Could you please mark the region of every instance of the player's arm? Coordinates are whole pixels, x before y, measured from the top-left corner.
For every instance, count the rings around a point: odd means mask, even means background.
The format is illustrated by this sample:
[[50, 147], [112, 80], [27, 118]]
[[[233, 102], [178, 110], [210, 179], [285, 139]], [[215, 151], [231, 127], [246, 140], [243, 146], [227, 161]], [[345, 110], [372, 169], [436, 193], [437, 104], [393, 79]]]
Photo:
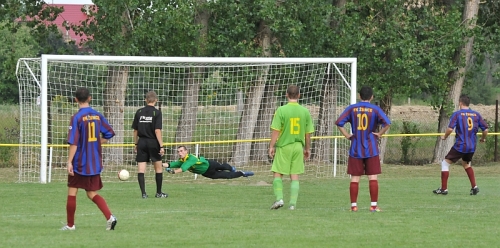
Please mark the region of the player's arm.
[[446, 140], [453, 131], [453, 128], [448, 127], [446, 131], [445, 130], [445, 134], [441, 137], [442, 140]]
[[350, 140], [353, 135], [348, 133], [346, 129], [342, 126], [337, 126], [338, 130], [342, 133], [343, 136]]
[[310, 151], [311, 137], [311, 133], [306, 133], [305, 136], [305, 140], [304, 155], [304, 159], [309, 159], [310, 155]]
[[377, 136], [378, 138], [382, 137], [383, 133], [384, 135], [390, 127], [390, 124], [388, 124], [384, 126], [380, 131], [376, 133], [374, 132], [373, 134]]
[[74, 176], [73, 165], [72, 163], [77, 150], [77, 145], [74, 145], [70, 144], [69, 149], [68, 155], [67, 168], [68, 173], [70, 176]]
[[155, 133], [158, 143], [159, 141], [160, 147], [160, 155], [164, 156], [164, 150], [165, 152], [163, 145], [161, 130], [162, 129], [155, 129]]
[[488, 134], [488, 128], [485, 128], [487, 129], [483, 130], [482, 135], [480, 139], [480, 142], [483, 142], [481, 143], [485, 142], [487, 134]]
[[271, 138], [271, 142], [270, 140], [268, 155], [272, 158], [274, 157], [275, 153], [275, 146], [277, 141], [279, 137], [281, 132], [279, 130], [273, 129], [272, 128]]

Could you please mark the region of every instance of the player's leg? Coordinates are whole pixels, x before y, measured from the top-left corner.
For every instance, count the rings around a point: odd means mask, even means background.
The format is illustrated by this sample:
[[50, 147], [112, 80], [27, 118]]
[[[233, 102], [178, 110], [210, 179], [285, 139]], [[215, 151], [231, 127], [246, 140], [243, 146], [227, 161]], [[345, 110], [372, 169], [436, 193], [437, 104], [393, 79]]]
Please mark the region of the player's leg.
[[154, 167], [155, 172], [156, 192], [155, 197], [158, 198], [167, 198], [168, 194], [162, 192], [163, 174], [162, 160], [160, 152], [160, 146], [156, 139], [150, 139], [148, 140], [147, 141], [148, 155]]
[[291, 210], [295, 209], [299, 193], [300, 187], [299, 179], [299, 175], [304, 173], [304, 157], [302, 144], [300, 142], [296, 142], [285, 147], [290, 150], [289, 152], [292, 158], [291, 157], [290, 177], [291, 181], [290, 188], [290, 200], [289, 204]]
[[147, 162], [151, 159], [149, 158], [149, 154], [147, 151], [147, 144], [146, 140], [140, 139], [139, 140], [137, 150], [136, 159], [138, 171], [137, 176], [139, 186], [141, 191], [142, 197], [144, 199], [148, 197], [145, 188], [145, 173]]
[[475, 153], [467, 153], [469, 154], [464, 154], [464, 156], [462, 158], [462, 165], [469, 179], [471, 186], [470, 194], [473, 195], [477, 195], [478, 192], [479, 194], [479, 189], [476, 183], [474, 171], [471, 165], [471, 161], [474, 154]]
[[364, 173], [363, 159], [356, 158], [349, 156], [348, 161], [348, 165], [347, 172], [350, 176], [351, 174], [351, 179], [349, 188], [351, 205], [351, 211], [356, 212], [358, 209], [357, 205], [357, 201], [359, 189], [359, 184], [360, 178]]
[[[68, 186], [68, 191], [66, 207], [67, 217], [67, 223], [63, 228], [62, 226], [61, 230], [75, 230], [75, 222], [76, 202], [76, 196], [78, 192], [78, 188]], [[71, 184], [71, 180], [69, 178], [68, 180], [68, 184]], [[73, 178], [75, 177], [73, 176], [67, 176]]]
[[289, 175], [290, 173], [290, 158], [283, 147], [277, 147], [275, 155], [273, 161], [271, 170], [273, 173], [274, 178], [273, 181], [273, 190], [275, 197], [275, 201], [271, 207], [271, 209], [278, 209], [284, 206], [283, 195], [283, 182], [282, 178], [284, 174]]
[[448, 193], [447, 184], [450, 172], [449, 171], [450, 165], [455, 162], [463, 156], [456, 150], [457, 149], [451, 148], [447, 155], [445, 157], [441, 164], [441, 187], [435, 190], [433, 190], [433, 193], [438, 194], [447, 195]]
[[162, 192], [163, 173], [163, 168], [161, 158], [161, 156], [159, 161], [157, 161], [153, 162], [155, 169], [155, 178], [156, 182], [157, 190], [155, 197], [158, 198], [167, 198], [169, 194]]
[[369, 182], [369, 191], [371, 200], [370, 211], [374, 212], [378, 212], [381, 210], [378, 206], [378, 196], [379, 192], [378, 179], [378, 174], [381, 174], [381, 168], [379, 156], [375, 156], [373, 157], [367, 158], [364, 160], [365, 164], [365, 171], [368, 176]]
[[93, 201], [103, 214], [107, 222], [106, 230], [113, 230], [117, 222], [116, 218], [112, 214], [104, 198], [97, 193], [98, 190], [102, 189], [103, 185], [100, 175], [96, 175], [90, 176], [84, 178], [86, 182], [83, 188], [86, 190], [86, 194], [89, 199]]

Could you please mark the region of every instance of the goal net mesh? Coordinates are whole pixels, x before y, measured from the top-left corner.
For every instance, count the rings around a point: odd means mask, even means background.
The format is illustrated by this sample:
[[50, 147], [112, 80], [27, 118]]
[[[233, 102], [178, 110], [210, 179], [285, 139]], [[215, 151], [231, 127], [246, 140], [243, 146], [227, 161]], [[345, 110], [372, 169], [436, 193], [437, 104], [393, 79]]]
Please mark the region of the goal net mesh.
[[[145, 105], [145, 93], [153, 89], [158, 95], [159, 100], [156, 107], [162, 111], [163, 121], [162, 135], [166, 146], [165, 161], [177, 160], [176, 148], [180, 145], [186, 145], [191, 153], [222, 162], [228, 162], [239, 170], [255, 172], [255, 177], [271, 177], [271, 162], [267, 154], [269, 144], [271, 119], [277, 107], [286, 104], [285, 92], [288, 85], [294, 84], [300, 86], [301, 95], [299, 103], [308, 108], [312, 115], [315, 127], [312, 142], [311, 159], [306, 162], [306, 171], [303, 177], [326, 178], [345, 175], [349, 141], [340, 137], [334, 122], [344, 108], [350, 104], [351, 63], [264, 63], [231, 63], [212, 63], [208, 57], [207, 62], [155, 62], [54, 60], [49, 60], [47, 68], [47, 96], [48, 116], [41, 116], [40, 100], [41, 90], [41, 59], [19, 59], [17, 73], [20, 94], [21, 130], [19, 160], [19, 182], [39, 182], [41, 161], [41, 118], [48, 118], [48, 156], [47, 175], [50, 181], [63, 181], [67, 179], [66, 164], [68, 151], [67, 138], [70, 117], [78, 111], [78, 106], [73, 99], [75, 90], [79, 87], [88, 87], [91, 93], [91, 106], [105, 115], [117, 135], [102, 149], [105, 169], [102, 175], [103, 181], [117, 181], [117, 171], [127, 168], [134, 183], [137, 171], [134, 152], [132, 123], [135, 111]], [[165, 180], [192, 180], [196, 177], [190, 173], [172, 175], [164, 173]], [[145, 179], [154, 180], [153, 166], [148, 165]]]

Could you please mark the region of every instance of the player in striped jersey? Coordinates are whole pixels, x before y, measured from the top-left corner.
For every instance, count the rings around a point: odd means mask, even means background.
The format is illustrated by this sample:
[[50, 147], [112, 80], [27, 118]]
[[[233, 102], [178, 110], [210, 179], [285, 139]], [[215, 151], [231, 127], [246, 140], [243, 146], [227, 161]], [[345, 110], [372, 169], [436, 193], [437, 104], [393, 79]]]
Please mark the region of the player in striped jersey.
[[459, 99], [459, 110], [453, 113], [450, 118], [450, 122], [445, 133], [441, 138], [444, 140], [455, 130], [456, 134], [454, 146], [450, 150], [442, 162], [441, 175], [441, 187], [432, 192], [436, 194], [448, 195], [447, 181], [448, 182], [450, 164], [457, 162], [460, 159], [462, 159], [462, 165], [468, 176], [471, 186], [470, 194], [475, 195], [480, 192], [476, 184], [474, 172], [471, 166], [471, 161], [476, 149], [477, 137], [477, 133], [481, 128], [482, 132], [482, 135], [479, 141], [484, 143], [488, 132], [488, 125], [479, 113], [469, 108], [470, 98], [463, 94]]
[[100, 175], [103, 169], [102, 158], [102, 148], [101, 144], [106, 142], [115, 135], [114, 131], [104, 116], [100, 113], [90, 107], [91, 97], [88, 88], [78, 88], [75, 94], [75, 99], [78, 103], [79, 107], [79, 111], [71, 117], [68, 135], [69, 152], [67, 164], [68, 178], [68, 192], [66, 208], [67, 212], [67, 224], [60, 230], [75, 230], [74, 222], [76, 209], [76, 197], [79, 187], [85, 190], [88, 198], [94, 202], [104, 215], [107, 221], [107, 230], [114, 230], [117, 221], [109, 209], [105, 200], [96, 192], [103, 187]]
[[[335, 122], [339, 130], [345, 137], [351, 141], [348, 163], [348, 172], [351, 176], [350, 191], [351, 207], [351, 211], [358, 211], [357, 201], [360, 177], [365, 174], [368, 176], [371, 201], [370, 211], [375, 212], [379, 212], [378, 201], [378, 184], [377, 175], [381, 173], [381, 167], [379, 157], [378, 139], [389, 129], [391, 123], [386, 114], [377, 106], [370, 103], [373, 98], [373, 91], [371, 87], [365, 86], [360, 89], [359, 94], [361, 102], [348, 106]], [[350, 123], [352, 134], [348, 133], [344, 126], [346, 123]], [[377, 132], [378, 125], [382, 126], [381, 130]]]

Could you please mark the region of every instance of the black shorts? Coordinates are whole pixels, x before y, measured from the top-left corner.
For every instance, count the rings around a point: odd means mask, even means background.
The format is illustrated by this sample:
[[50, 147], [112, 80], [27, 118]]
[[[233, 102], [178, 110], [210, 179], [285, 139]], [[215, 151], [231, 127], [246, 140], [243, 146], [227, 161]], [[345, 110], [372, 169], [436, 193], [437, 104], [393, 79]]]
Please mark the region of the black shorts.
[[152, 139], [140, 138], [138, 142], [137, 149], [136, 162], [147, 162], [151, 161], [152, 162], [161, 161], [162, 159], [160, 154], [160, 145], [156, 139]]
[[445, 157], [445, 159], [447, 159], [453, 162], [454, 163], [458, 161], [460, 159], [464, 160], [463, 161], [468, 163], [471, 162], [473, 157], [474, 153], [462, 153], [458, 151], [454, 148], [452, 147], [449, 152]]

